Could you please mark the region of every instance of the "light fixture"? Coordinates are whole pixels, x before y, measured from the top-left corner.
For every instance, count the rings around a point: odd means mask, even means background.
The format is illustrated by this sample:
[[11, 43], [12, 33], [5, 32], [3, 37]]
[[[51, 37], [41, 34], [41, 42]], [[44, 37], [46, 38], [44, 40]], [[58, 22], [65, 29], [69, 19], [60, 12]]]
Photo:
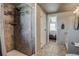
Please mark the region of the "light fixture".
[[74, 25], [74, 29], [77, 30], [79, 29], [79, 7], [77, 7], [74, 12], [73, 12], [75, 16]]
[[79, 13], [79, 7], [77, 7], [73, 13], [77, 15], [78, 17]]

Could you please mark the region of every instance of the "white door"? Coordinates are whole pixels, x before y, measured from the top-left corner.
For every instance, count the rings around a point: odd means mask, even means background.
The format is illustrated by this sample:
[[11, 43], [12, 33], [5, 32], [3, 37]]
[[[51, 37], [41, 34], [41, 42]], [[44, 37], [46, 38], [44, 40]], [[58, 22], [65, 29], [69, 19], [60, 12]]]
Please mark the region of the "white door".
[[44, 12], [42, 10], [41, 15], [41, 49], [46, 43], [46, 16]]

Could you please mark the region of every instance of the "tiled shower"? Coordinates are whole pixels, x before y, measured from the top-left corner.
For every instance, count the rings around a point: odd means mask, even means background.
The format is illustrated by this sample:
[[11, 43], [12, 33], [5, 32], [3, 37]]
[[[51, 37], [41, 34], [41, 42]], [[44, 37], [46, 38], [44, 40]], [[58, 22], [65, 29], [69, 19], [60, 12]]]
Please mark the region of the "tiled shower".
[[28, 3], [29, 4], [19, 4], [21, 3], [15, 4], [9, 3], [5, 3], [4, 5], [3, 3], [4, 9], [4, 16], [3, 14], [4, 18], [4, 37], [6, 50], [6, 54], [7, 54], [12, 51], [16, 51], [15, 50], [20, 52], [25, 55], [31, 55], [35, 53], [35, 43], [34, 45], [35, 41], [35, 28], [34, 27], [35, 23], [34, 25], [35, 20], [34, 17], [35, 19], [34, 14], [34, 8], [32, 7], [33, 6]]

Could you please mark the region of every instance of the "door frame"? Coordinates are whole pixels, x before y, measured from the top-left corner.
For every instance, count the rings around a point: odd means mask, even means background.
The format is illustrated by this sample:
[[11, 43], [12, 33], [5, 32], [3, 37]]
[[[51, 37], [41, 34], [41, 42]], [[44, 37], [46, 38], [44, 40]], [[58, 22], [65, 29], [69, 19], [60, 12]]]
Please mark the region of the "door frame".
[[[47, 43], [49, 43], [49, 30], [50, 26], [49, 22], [50, 22], [49, 18], [53, 16], [57, 16], [56, 17], [58, 16], [55, 14], [48, 14], [47, 17]], [[56, 43], [57, 41], [57, 34], [56, 35]], [[58, 27], [57, 29], [57, 33], [58, 33]], [[57, 27], [57, 24], [56, 25]]]
[[[35, 54], [38, 55], [38, 51], [41, 49], [41, 45], [40, 41], [41, 43], [40, 39], [41, 41], [40, 36], [41, 31], [39, 31], [40, 27], [39, 23], [40, 24], [41, 24], [40, 21], [40, 16], [41, 18], [40, 14], [39, 17], [37, 13], [41, 14], [40, 13], [40, 12], [37, 11], [41, 9], [42, 9], [43, 13], [44, 11], [39, 4], [35, 4], [35, 11], [36, 9], [35, 18]], [[49, 41], [48, 38], [48, 21], [47, 23], [48, 19], [47, 14], [45, 11], [46, 19], [46, 43], [47, 45]], [[38, 29], [38, 27], [39, 27], [39, 28]], [[39, 32], [39, 33], [38, 34], [38, 32]], [[40, 53], [41, 53], [41, 52], [40, 51]]]

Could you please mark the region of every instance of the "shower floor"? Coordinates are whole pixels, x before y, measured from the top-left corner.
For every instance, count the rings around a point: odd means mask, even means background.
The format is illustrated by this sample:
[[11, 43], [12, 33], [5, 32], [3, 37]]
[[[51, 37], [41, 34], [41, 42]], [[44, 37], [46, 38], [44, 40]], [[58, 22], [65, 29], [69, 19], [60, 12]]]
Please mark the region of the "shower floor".
[[7, 56], [28, 56], [16, 50], [13, 50], [9, 52], [8, 51]]

